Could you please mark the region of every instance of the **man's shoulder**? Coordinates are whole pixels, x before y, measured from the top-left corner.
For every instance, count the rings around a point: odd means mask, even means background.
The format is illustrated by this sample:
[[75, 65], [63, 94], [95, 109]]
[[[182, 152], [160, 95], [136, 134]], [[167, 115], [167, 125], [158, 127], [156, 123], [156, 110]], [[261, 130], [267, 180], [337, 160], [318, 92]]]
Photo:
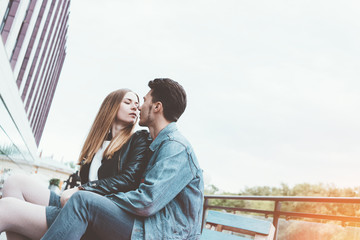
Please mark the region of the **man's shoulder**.
[[177, 128], [175, 124], [176, 123], [171, 123], [163, 130], [160, 133], [155, 139], [151, 145], [150, 144], [150, 148], [153, 152], [154, 151], [160, 148], [161, 149], [174, 147], [178, 146], [179, 147], [183, 147], [184, 149], [191, 148], [191, 146], [189, 142]]
[[168, 134], [166, 139], [164, 139], [163, 147], [164, 146], [171, 146], [175, 147], [175, 146], [189, 150], [190, 149], [192, 149], [192, 147], [190, 143], [187, 139], [181, 132], [177, 130]]
[[174, 131], [168, 134], [168, 140], [172, 141], [176, 141], [184, 144], [189, 144], [189, 143], [185, 136], [178, 130], [177, 130], [175, 131]]

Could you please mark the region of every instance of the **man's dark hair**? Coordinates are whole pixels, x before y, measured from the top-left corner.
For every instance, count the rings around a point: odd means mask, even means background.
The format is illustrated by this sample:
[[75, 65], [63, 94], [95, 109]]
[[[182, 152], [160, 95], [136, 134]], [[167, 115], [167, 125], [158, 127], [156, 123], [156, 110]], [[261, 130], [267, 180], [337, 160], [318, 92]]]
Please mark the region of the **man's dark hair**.
[[163, 107], [163, 111], [165, 119], [171, 122], [176, 122], [180, 117], [185, 110], [187, 102], [186, 93], [183, 87], [177, 82], [171, 79], [167, 78], [158, 78], [151, 81], [149, 81], [148, 85], [151, 89], [152, 103], [158, 102], [158, 101], [162, 103]]

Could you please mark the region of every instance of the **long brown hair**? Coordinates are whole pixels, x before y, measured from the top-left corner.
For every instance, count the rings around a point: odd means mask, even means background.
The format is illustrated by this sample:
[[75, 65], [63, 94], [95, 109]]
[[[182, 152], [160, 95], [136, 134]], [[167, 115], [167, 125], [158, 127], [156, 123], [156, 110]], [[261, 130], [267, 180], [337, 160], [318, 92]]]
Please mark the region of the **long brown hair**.
[[[78, 164], [80, 164], [84, 159], [84, 163], [90, 163], [96, 153], [101, 147], [109, 132], [114, 122], [125, 94], [132, 91], [128, 89], [120, 89], [110, 93], [104, 100], [98, 112], [87, 137], [84, 144], [79, 157]], [[129, 139], [134, 131], [135, 123], [134, 124], [130, 124], [120, 131], [120, 133], [113, 137], [108, 147], [105, 149], [103, 157], [111, 158], [115, 152], [119, 150]], [[139, 99], [138, 95], [135, 96]]]

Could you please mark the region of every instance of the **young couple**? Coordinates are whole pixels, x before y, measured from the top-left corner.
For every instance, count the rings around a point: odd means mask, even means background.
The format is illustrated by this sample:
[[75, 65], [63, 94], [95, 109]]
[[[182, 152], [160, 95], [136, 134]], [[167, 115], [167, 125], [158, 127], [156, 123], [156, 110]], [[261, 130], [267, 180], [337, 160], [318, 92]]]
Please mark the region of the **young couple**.
[[[150, 90], [144, 98], [144, 103], [140, 106], [137, 94], [127, 89], [123, 89], [112, 92], [104, 100], [94, 122], [82, 149], [79, 160], [82, 186], [64, 191], [60, 197], [37, 183], [29, 177], [15, 175], [8, 178], [3, 190], [3, 197], [0, 201], [0, 232], [6, 231], [8, 240], [21, 239], [71, 240], [86, 239], [134, 239], [138, 240], [183, 239], [195, 240], [200, 238], [203, 197], [203, 182], [202, 171], [191, 146], [178, 130], [175, 123], [186, 109], [186, 93], [181, 85], [170, 79], [154, 79], [148, 83]], [[133, 133], [140, 109], [140, 126], [148, 126], [150, 134], [144, 130]]]

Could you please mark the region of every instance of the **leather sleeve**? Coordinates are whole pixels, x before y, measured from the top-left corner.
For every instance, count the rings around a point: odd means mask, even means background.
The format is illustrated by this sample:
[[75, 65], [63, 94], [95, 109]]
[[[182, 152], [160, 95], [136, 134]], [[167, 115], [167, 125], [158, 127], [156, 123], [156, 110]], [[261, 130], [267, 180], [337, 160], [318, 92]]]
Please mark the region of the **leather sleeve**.
[[80, 168], [79, 177], [80, 175], [81, 184], [84, 184], [88, 182], [89, 181], [88, 176], [89, 174], [90, 164], [84, 164], [82, 163]]
[[[148, 156], [149, 136], [147, 131], [139, 131], [134, 134], [133, 139], [131, 139], [129, 151], [127, 155], [126, 163], [121, 171], [115, 176], [89, 182], [85, 184], [81, 185], [81, 189], [97, 193], [101, 195], [107, 195], [113, 193], [121, 192], [125, 192], [136, 189], [140, 183], [140, 179], [143, 174], [148, 162]], [[124, 159], [120, 160], [124, 162]]]

